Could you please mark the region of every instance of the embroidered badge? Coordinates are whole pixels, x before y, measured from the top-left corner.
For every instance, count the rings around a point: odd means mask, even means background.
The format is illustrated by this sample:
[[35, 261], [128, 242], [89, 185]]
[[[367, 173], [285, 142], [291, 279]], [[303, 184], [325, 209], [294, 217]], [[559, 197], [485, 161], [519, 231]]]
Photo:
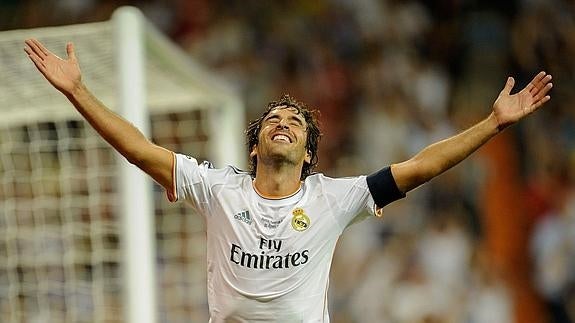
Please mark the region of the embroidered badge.
[[300, 232], [305, 230], [309, 227], [311, 222], [309, 217], [305, 214], [304, 210], [300, 208], [297, 208], [292, 211], [293, 216], [291, 222], [293, 229]]

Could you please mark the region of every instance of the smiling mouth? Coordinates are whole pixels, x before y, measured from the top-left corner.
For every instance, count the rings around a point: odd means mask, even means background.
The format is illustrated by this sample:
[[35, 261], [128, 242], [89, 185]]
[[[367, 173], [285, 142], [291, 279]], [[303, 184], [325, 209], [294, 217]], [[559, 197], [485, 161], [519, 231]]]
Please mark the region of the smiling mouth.
[[277, 134], [272, 137], [272, 141], [276, 141], [281, 142], [291, 143], [291, 139], [287, 136], [282, 134]]

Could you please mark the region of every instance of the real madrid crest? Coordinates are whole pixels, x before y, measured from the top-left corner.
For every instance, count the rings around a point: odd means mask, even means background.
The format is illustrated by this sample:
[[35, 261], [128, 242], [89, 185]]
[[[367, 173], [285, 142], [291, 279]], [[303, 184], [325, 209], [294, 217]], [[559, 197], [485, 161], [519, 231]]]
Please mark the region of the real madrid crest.
[[299, 232], [304, 231], [310, 226], [311, 222], [309, 217], [305, 214], [304, 210], [300, 208], [297, 208], [292, 211], [293, 217], [292, 216], [291, 224], [294, 230], [299, 231]]

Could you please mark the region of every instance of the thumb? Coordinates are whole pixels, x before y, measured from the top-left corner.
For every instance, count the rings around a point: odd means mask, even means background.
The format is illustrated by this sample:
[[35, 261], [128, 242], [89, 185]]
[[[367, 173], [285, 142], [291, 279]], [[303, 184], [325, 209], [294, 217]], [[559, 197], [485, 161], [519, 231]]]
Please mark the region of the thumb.
[[72, 43], [70, 42], [68, 42], [66, 46], [66, 48], [67, 54], [69, 59], [76, 60], [76, 57], [74, 47]]
[[515, 82], [514, 78], [513, 77], [509, 77], [508, 76], [507, 81], [502, 91], [503, 94], [505, 94], [509, 95], [514, 86]]

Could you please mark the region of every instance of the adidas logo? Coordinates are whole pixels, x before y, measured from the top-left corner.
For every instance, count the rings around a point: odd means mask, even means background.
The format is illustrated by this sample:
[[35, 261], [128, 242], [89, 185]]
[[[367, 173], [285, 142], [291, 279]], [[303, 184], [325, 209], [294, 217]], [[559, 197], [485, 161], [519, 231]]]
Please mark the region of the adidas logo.
[[243, 211], [236, 214], [234, 214], [234, 219], [241, 221], [249, 225], [252, 223], [252, 219], [250, 215], [249, 211], [245, 210], [247, 211]]

